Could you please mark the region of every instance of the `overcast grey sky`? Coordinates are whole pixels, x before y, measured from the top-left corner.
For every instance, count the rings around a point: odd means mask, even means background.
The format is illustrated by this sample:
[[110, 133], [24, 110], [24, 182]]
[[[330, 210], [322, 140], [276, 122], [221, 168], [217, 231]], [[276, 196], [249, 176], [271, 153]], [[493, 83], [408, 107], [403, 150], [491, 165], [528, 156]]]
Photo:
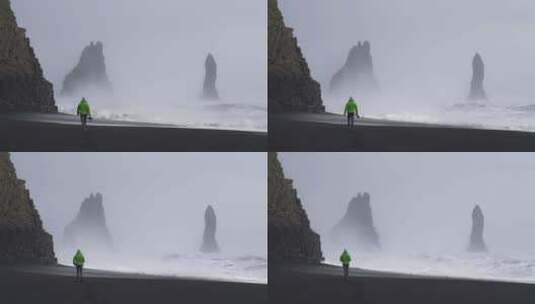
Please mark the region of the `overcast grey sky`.
[[476, 51], [481, 52], [487, 68], [486, 88], [494, 103], [505, 105], [516, 103], [533, 103], [535, 93], [532, 89], [532, 81], [535, 77], [535, 44], [532, 37], [535, 27], [535, 20], [531, 17], [535, 9], [535, 2], [527, 0], [501, 1], [497, 0], [443, 1], [413, 0], [336, 0], [332, 1], [314, 0], [301, 1], [289, 0], [279, 0], [288, 25], [295, 28], [295, 33], [315, 77], [323, 83], [324, 93], [331, 77], [343, 64], [351, 46], [362, 40], [370, 40], [377, 75], [382, 91], [398, 97], [385, 101], [391, 109], [398, 106], [406, 108], [422, 99], [421, 103], [439, 103], [445, 100], [464, 99], [468, 92], [471, 73], [471, 60]]
[[90, 1], [74, 0], [11, 0], [20, 26], [27, 28], [29, 36], [48, 78], [54, 82], [56, 92], [60, 91], [63, 78], [76, 64], [83, 48], [91, 41], [100, 40], [104, 42], [107, 65], [110, 78], [118, 94], [131, 102], [148, 103], [154, 106], [164, 102], [169, 103], [187, 98], [196, 98], [200, 93], [206, 55], [210, 52], [214, 53], [219, 69], [218, 86], [222, 97], [227, 100], [266, 106], [267, 56], [266, 5], [264, 1], [218, 0], [179, 1], [171, 0], [146, 1], [142, 0], [94, 0]]
[[532, 184], [535, 179], [535, 154], [531, 153], [280, 153], [286, 176], [292, 178], [313, 226], [323, 237], [343, 215], [351, 198], [359, 192], [369, 192], [376, 227], [379, 233], [383, 247], [388, 251], [402, 250], [406, 251], [445, 252], [463, 252], [468, 243], [471, 223], [471, 212], [476, 203], [482, 207], [485, 217], [485, 238], [490, 249], [495, 253], [520, 253], [535, 254], [535, 244], [532, 240], [535, 229], [535, 189]]
[[232, 255], [252, 254], [265, 256], [267, 248], [267, 226], [266, 153], [13, 153], [12, 158], [19, 177], [27, 181], [27, 186], [43, 220], [46, 229], [53, 234], [56, 247], [61, 241], [64, 226], [75, 217], [83, 200], [91, 193], [102, 192], [104, 199], [104, 206], [110, 231], [117, 246], [129, 252], [147, 252], [162, 254], [198, 252], [204, 227], [204, 211], [208, 204], [212, 204], [216, 212], [218, 223], [217, 237], [223, 254]]

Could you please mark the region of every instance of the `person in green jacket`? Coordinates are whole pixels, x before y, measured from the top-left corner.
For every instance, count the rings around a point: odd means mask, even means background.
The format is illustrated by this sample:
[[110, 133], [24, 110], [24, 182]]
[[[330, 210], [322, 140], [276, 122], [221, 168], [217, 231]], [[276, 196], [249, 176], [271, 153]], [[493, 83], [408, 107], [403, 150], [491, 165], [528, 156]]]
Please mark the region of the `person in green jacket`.
[[83, 272], [83, 268], [85, 261], [85, 259], [80, 249], [78, 249], [73, 259], [73, 264], [75, 265], [76, 269], [76, 281], [81, 282], [82, 282]]
[[352, 128], [354, 125], [354, 121], [355, 117], [360, 118], [359, 112], [358, 110], [358, 106], [353, 97], [350, 97], [345, 106], [344, 115], [347, 115], [347, 123], [348, 127]]
[[349, 265], [351, 261], [351, 257], [345, 248], [344, 250], [341, 256], [340, 255], [340, 260], [343, 266], [344, 274], [344, 280], [348, 281], [349, 269]]
[[80, 116], [82, 127], [84, 131], [87, 129], [87, 118], [92, 119], [91, 114], [91, 112], [89, 104], [85, 98], [84, 96], [78, 105], [77, 110], [77, 115]]

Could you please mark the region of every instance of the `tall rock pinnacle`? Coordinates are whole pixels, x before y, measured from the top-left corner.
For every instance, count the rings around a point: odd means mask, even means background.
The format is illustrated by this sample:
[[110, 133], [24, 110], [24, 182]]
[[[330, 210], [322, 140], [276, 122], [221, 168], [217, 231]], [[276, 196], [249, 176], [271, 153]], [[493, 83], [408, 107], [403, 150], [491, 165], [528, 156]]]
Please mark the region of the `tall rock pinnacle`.
[[481, 208], [477, 204], [472, 213], [472, 229], [470, 238], [470, 242], [468, 250], [474, 252], [481, 252], [488, 251], [483, 237], [484, 231], [484, 216]]
[[44, 112], [58, 112], [55, 103], [52, 84], [45, 79], [39, 62], [35, 55], [28, 38], [27, 39], [25, 29], [18, 27], [15, 16], [12, 10], [9, 0], [0, 0], [0, 112], [19, 111]]
[[343, 93], [346, 95], [356, 95], [358, 94], [372, 92], [377, 89], [377, 82], [374, 73], [373, 62], [371, 52], [371, 47], [369, 41], [364, 41], [351, 48], [344, 65], [333, 77], [330, 83], [330, 89], [332, 93]]
[[102, 42], [91, 42], [90, 45], [86, 46], [82, 52], [79, 62], [69, 74], [65, 78], [61, 95], [72, 96], [85, 95], [88, 90], [92, 91], [97, 90], [98, 92], [108, 94], [112, 92], [112, 86], [107, 74], [104, 53], [104, 47]]
[[203, 235], [203, 242], [201, 248], [201, 252], [210, 253], [219, 252], [219, 247], [216, 238], [217, 218], [214, 210], [212, 206], [208, 206], [205, 211], [205, 227]]
[[358, 250], [375, 250], [380, 248], [379, 237], [374, 225], [370, 200], [370, 195], [367, 193], [360, 193], [350, 201], [348, 205], [347, 210], [343, 218], [336, 224], [331, 233], [334, 241], [347, 248], [354, 248]]
[[473, 66], [473, 74], [471, 82], [471, 87], [468, 99], [474, 101], [487, 99], [487, 97], [484, 89], [485, 67], [482, 58], [477, 52], [473, 59], [472, 68]]
[[112, 249], [112, 241], [106, 222], [103, 203], [103, 198], [102, 194], [98, 193], [96, 194], [92, 194], [82, 202], [80, 209], [75, 219], [65, 227], [64, 234], [64, 244], [69, 247], [76, 248], [86, 248], [90, 249], [94, 248], [103, 249]]
[[268, 219], [268, 257], [269, 263], [283, 263], [288, 262], [307, 263], [311, 263], [315, 264], [320, 263], [323, 259], [321, 248], [320, 236], [311, 229], [309, 220], [295, 189], [294, 190], [292, 180], [285, 178], [283, 170], [276, 153], [270, 152], [268, 155]]
[[206, 100], [218, 100], [219, 96], [216, 85], [217, 77], [217, 65], [215, 60], [212, 54], [209, 54], [206, 59], [205, 64], [205, 77], [204, 81], [203, 88], [202, 98]]
[[270, 113], [293, 112], [324, 112], [325, 110], [321, 97], [321, 91], [319, 83], [312, 78], [308, 65], [297, 43], [296, 39], [293, 35], [293, 30], [285, 26], [282, 14], [278, 7], [277, 0], [268, 0], [268, 105]]
[[52, 236], [44, 230], [38, 211], [37, 211], [23, 180], [18, 179], [15, 169], [10, 159], [9, 153], [5, 152], [0, 152], [0, 264], [24, 263], [47, 264], [55, 264], [56, 260], [53, 248], [53, 243]]

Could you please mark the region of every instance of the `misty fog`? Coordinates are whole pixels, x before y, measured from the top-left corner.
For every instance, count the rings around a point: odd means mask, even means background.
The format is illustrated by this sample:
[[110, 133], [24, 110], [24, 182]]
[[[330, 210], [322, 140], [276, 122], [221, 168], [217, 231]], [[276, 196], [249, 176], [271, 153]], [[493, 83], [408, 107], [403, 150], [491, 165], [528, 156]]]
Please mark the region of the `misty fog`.
[[[78, 63], [82, 49], [92, 41], [103, 41], [108, 74], [114, 89], [114, 95], [110, 97], [101, 96], [98, 92], [85, 92], [96, 112], [102, 117], [123, 118], [197, 126], [213, 126], [247, 129], [266, 129], [266, 101], [267, 63], [266, 4], [261, 1], [218, 1], [214, 0], [186, 1], [163, 0], [155, 2], [137, 0], [91, 1], [49, 0], [45, 1], [11, 0], [19, 25], [25, 28], [48, 79], [53, 82], [57, 101], [64, 111], [72, 111], [79, 98], [64, 98], [59, 95], [64, 77]], [[199, 100], [204, 74], [204, 62], [208, 53], [214, 54], [219, 69], [217, 85], [222, 99], [219, 103], [207, 103]], [[210, 110], [209, 106], [220, 104], [234, 105], [227, 111]]]
[[[535, 177], [535, 159], [532, 154], [514, 153], [355, 153], [282, 153], [281, 158], [287, 177], [292, 179], [310, 219], [312, 227], [321, 235], [324, 254], [328, 263], [338, 263], [338, 257], [342, 249], [329, 247], [329, 232], [345, 213], [349, 201], [360, 192], [370, 192], [374, 223], [378, 233], [382, 249], [371, 257], [361, 251], [353, 252], [356, 266], [407, 272], [417, 272], [485, 277], [535, 280], [532, 266], [535, 255], [535, 244], [531, 238], [535, 229], [533, 181]], [[476, 204], [481, 205], [485, 218], [484, 238], [489, 249], [489, 253], [473, 254], [467, 253], [472, 222], [472, 210]]]
[[[74, 252], [62, 245], [64, 227], [76, 216], [83, 200], [93, 193], [102, 192], [107, 225], [113, 241], [114, 252], [109, 256], [102, 254], [103, 248], [82, 248], [86, 255], [88, 267], [175, 275], [208, 276], [221, 279], [266, 281], [267, 224], [266, 195], [266, 155], [262, 153], [95, 153], [13, 153], [13, 159], [19, 178], [24, 179], [43, 221], [45, 229], [53, 235], [55, 250], [60, 262], [70, 266]], [[200, 254], [204, 224], [205, 208], [212, 204], [217, 216], [217, 227], [216, 238], [222, 251], [218, 254]], [[165, 258], [174, 254], [179, 258], [169, 260]]]
[[[334, 1], [310, 0], [305, 7], [301, 1], [279, 0], [287, 25], [293, 28], [314, 76], [322, 85], [324, 101], [329, 111], [342, 112], [347, 96], [333, 96], [329, 94], [328, 85], [332, 76], [344, 63], [350, 48], [359, 41], [369, 40], [380, 92], [375, 96], [354, 95], [360, 102], [364, 116], [416, 121], [458, 123], [480, 125], [488, 127], [535, 129], [535, 117], [531, 109], [509, 108], [534, 104], [535, 92], [532, 88], [532, 81], [535, 77], [535, 45], [531, 36], [535, 28], [531, 12], [535, 11], [535, 3], [526, 0], [500, 1], [475, 0], [471, 1], [436, 1], [414, 0], [400, 1], [382, 0]], [[466, 103], [472, 72], [472, 58], [477, 51], [482, 55], [486, 69], [485, 87], [490, 99], [474, 107], [459, 108], [454, 106]]]

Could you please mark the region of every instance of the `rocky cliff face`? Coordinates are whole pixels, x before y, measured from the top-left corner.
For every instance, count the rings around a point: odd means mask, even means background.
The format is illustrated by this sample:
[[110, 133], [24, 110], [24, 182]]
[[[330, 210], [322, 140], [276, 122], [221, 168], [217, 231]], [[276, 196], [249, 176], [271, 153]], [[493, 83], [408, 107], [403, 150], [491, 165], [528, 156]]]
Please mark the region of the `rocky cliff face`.
[[104, 54], [104, 48], [102, 42], [91, 42], [89, 46], [85, 47], [78, 63], [74, 68], [66, 77], [63, 83], [62, 95], [71, 96], [86, 95], [88, 90], [108, 94], [112, 92], [112, 86], [107, 75]]
[[206, 59], [205, 64], [205, 78], [203, 86], [202, 98], [206, 100], [219, 100], [219, 95], [216, 87], [217, 73], [217, 65], [215, 60], [212, 54], [209, 54]]
[[67, 225], [64, 231], [64, 245], [70, 248], [74, 248], [91, 249], [95, 248], [102, 249], [112, 249], [112, 239], [107, 227], [103, 204], [103, 198], [102, 194], [98, 193], [96, 195], [92, 194], [83, 201], [76, 217], [72, 222]]
[[283, 17], [278, 7], [277, 0], [268, 0], [268, 95], [269, 111], [272, 113], [291, 112], [324, 112], [325, 109], [322, 103], [320, 86], [318, 82], [312, 79], [308, 65], [293, 35], [293, 30], [285, 26]]
[[0, 0], [0, 112], [17, 111], [48, 112], [58, 112], [55, 103], [52, 84], [45, 79], [39, 62], [35, 55], [28, 38], [27, 39], [25, 29], [18, 27], [14, 14], [11, 8], [9, 0]]
[[484, 239], [483, 235], [484, 231], [484, 216], [481, 208], [477, 204], [472, 213], [472, 228], [468, 250], [474, 252], [482, 252], [487, 251], [487, 248]]
[[333, 77], [330, 83], [330, 89], [332, 93], [342, 93], [348, 95], [353, 95], [372, 92], [377, 89], [377, 82], [374, 74], [373, 63], [371, 52], [371, 47], [369, 41], [359, 42], [356, 46], [352, 47], [344, 65]]
[[268, 253], [269, 263], [291, 262], [304, 263], [319, 263], [323, 260], [321, 248], [320, 236], [311, 229], [308, 217], [303, 207], [291, 180], [285, 178], [283, 170], [276, 153], [270, 152], [268, 158], [268, 241], [269, 246]]
[[52, 236], [44, 230], [38, 211], [36, 209], [23, 180], [18, 179], [9, 154], [5, 152], [0, 152], [0, 264], [26, 263], [49, 264], [55, 264], [56, 260], [53, 248], [53, 243]]
[[370, 195], [367, 193], [359, 194], [350, 201], [348, 205], [347, 210], [343, 218], [336, 224], [331, 233], [334, 241], [340, 244], [340, 246], [347, 248], [352, 248], [358, 250], [375, 250], [380, 248], [379, 237], [374, 225], [370, 200]]
[[473, 66], [473, 74], [471, 82], [471, 87], [468, 99], [474, 101], [481, 100], [485, 100], [487, 97], [485, 92], [484, 87], [485, 70], [484, 63], [480, 54], [476, 53], [473, 59], [472, 68]]
[[219, 252], [219, 248], [218, 244], [216, 240], [216, 231], [217, 221], [215, 212], [212, 206], [207, 206], [205, 213], [205, 227], [203, 235], [203, 242], [201, 248], [201, 252], [210, 253]]

